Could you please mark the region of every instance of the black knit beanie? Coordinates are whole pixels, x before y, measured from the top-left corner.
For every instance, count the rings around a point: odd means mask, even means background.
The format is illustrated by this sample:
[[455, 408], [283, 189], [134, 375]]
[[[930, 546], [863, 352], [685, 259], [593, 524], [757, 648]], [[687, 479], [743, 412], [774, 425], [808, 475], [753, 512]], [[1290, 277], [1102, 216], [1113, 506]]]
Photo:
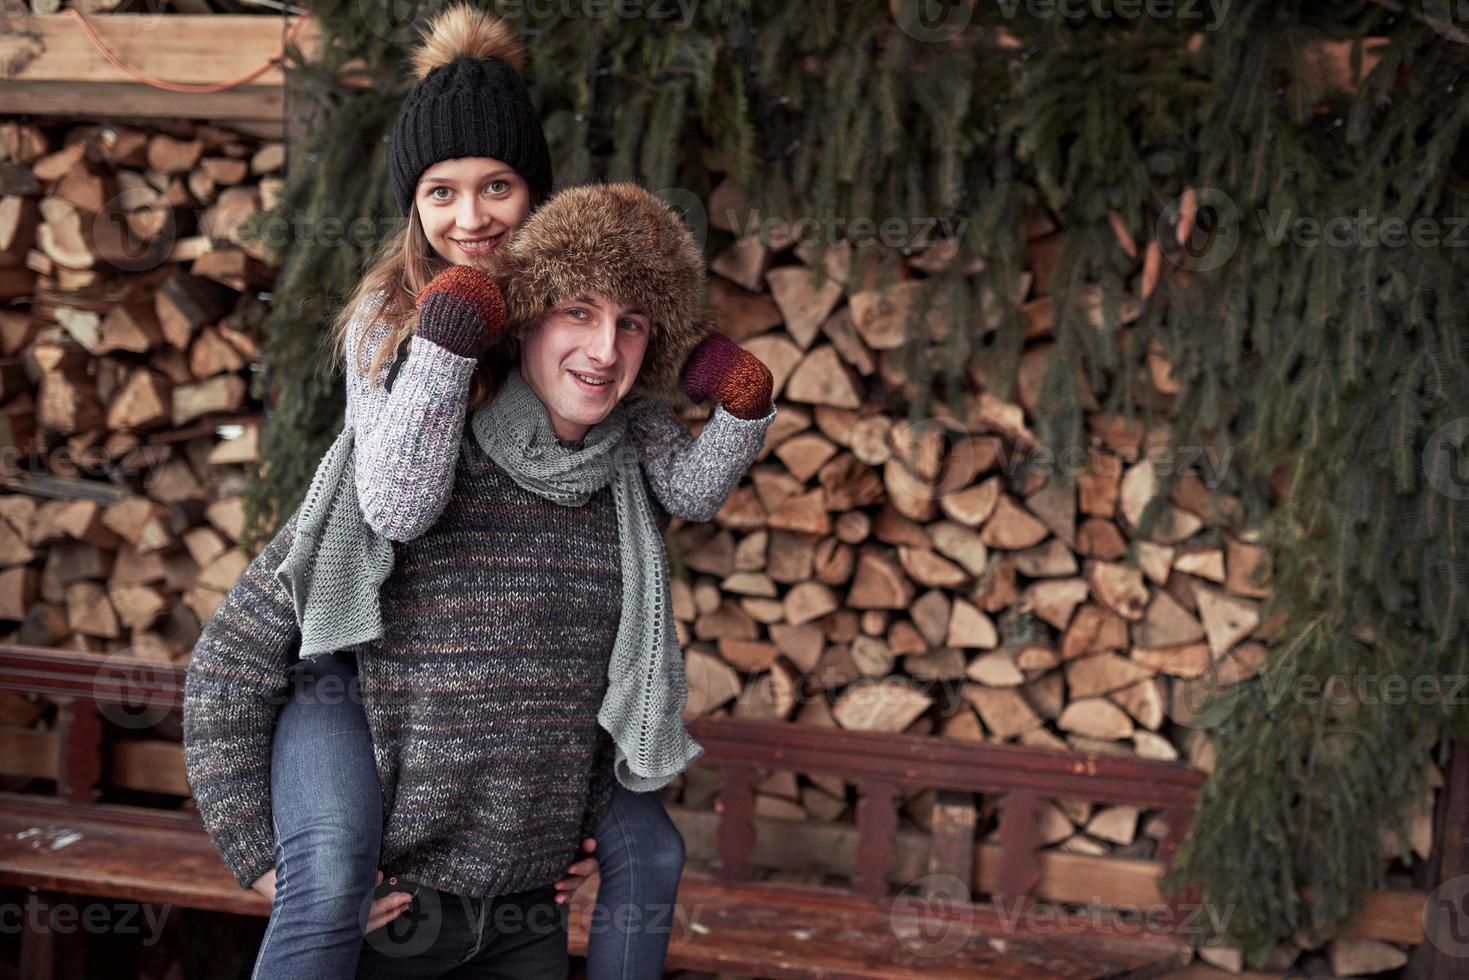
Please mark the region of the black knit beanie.
[[444, 12], [425, 30], [425, 38], [415, 60], [421, 79], [406, 97], [395, 123], [390, 145], [389, 172], [395, 195], [405, 217], [412, 205], [415, 187], [423, 172], [440, 161], [466, 157], [490, 157], [512, 166], [527, 181], [533, 200], [549, 196], [552, 184], [552, 166], [540, 119], [517, 68], [524, 54], [503, 22], [471, 7], [455, 6]]

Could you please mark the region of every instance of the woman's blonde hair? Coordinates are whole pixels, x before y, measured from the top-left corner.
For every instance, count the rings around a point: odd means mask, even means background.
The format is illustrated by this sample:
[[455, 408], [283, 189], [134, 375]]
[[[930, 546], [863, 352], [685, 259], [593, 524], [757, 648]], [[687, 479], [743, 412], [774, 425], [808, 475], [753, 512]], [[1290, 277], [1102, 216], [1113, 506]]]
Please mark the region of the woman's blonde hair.
[[[416, 205], [410, 208], [402, 233], [385, 239], [352, 294], [333, 321], [332, 366], [367, 374], [371, 384], [381, 383], [382, 367], [404, 339], [416, 333], [418, 318], [416, 306], [418, 293], [439, 273], [452, 266], [432, 249], [423, 229]], [[468, 412], [472, 412], [490, 402], [519, 354], [518, 338], [510, 338], [506, 347], [498, 347], [478, 364], [471, 385]], [[374, 324], [364, 324], [358, 337], [348, 338], [358, 311], [378, 291], [385, 297], [375, 317], [390, 324], [391, 330], [375, 351], [364, 351], [363, 342]], [[357, 364], [347, 364], [348, 351], [357, 350]], [[371, 358], [368, 364], [361, 363], [365, 354]]]

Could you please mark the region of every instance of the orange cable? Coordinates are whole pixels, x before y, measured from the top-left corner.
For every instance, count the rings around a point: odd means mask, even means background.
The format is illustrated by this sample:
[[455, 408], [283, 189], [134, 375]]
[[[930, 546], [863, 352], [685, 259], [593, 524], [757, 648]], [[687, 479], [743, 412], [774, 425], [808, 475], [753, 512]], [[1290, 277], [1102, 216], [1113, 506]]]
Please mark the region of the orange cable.
[[276, 66], [285, 55], [285, 49], [312, 14], [308, 11], [301, 15], [283, 39], [281, 49], [276, 55], [258, 68], [237, 79], [225, 82], [195, 85], [171, 82], [152, 78], [126, 65], [109, 50], [92, 27], [76, 8], [67, 8], [64, 12], [74, 17], [82, 26], [89, 39], [115, 67], [141, 82], [150, 86], [173, 92], [191, 94], [212, 94], [248, 84]]

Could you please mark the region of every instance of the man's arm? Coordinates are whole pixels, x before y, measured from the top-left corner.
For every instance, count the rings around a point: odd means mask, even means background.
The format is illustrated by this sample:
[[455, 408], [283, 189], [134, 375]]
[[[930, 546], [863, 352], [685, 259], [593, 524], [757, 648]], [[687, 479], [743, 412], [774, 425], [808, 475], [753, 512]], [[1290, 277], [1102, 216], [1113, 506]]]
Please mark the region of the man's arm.
[[238, 883], [243, 889], [274, 868], [274, 837], [270, 795], [272, 743], [277, 714], [289, 686], [286, 671], [300, 638], [289, 597], [273, 575], [293, 541], [298, 510], [247, 568], [204, 627], [187, 670], [183, 706], [183, 738], [186, 775], [208, 834]]

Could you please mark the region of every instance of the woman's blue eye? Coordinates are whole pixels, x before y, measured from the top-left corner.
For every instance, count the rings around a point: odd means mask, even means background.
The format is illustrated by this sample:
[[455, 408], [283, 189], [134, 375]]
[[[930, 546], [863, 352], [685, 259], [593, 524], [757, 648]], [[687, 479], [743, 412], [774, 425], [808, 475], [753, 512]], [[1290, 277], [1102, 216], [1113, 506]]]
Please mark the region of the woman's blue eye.
[[430, 190], [429, 195], [433, 199], [442, 201], [446, 198], [441, 197], [436, 197], [438, 191], [449, 191], [447, 187], [441, 185], [435, 187]]
[[[511, 185], [509, 181], [501, 179], [497, 179], [490, 182], [487, 186], [491, 188], [493, 194], [502, 194], [509, 190]], [[500, 189], [493, 189], [498, 187]]]

